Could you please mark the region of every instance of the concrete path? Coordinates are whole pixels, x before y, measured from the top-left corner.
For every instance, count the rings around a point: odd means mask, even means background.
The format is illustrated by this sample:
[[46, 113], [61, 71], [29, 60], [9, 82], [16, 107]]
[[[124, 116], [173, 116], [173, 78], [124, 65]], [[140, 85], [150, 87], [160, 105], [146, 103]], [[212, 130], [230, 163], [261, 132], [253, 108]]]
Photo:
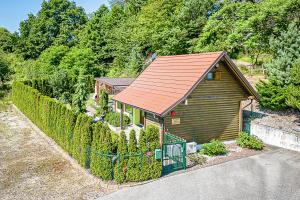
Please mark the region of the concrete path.
[[0, 111], [0, 200], [10, 200], [14, 199], [18, 200], [46, 199], [53, 199], [57, 200], [64, 199], [95, 199], [105, 195], [108, 191], [100, 186], [101, 180], [94, 177], [81, 167], [50, 139], [42, 133], [33, 129], [28, 120], [9, 108], [8, 112]]
[[300, 153], [295, 152], [282, 149], [278, 149], [270, 152], [251, 157], [241, 159], [214, 166], [201, 169], [187, 173], [164, 178], [148, 184], [121, 190], [101, 198], [107, 200], [131, 200], [135, 199], [148, 200], [190, 200], [211, 199], [215, 200], [220, 199], [255, 199], [274, 200], [279, 199], [286, 200], [295, 199], [300, 199]]

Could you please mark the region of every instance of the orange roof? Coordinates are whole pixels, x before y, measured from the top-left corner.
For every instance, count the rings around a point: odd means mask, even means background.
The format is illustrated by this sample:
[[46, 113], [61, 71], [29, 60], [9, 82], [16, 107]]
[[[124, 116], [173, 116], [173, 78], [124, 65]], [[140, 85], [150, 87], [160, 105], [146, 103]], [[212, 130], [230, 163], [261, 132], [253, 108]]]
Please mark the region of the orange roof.
[[137, 77], [133, 83], [120, 93], [113, 97], [113, 99], [156, 114], [161, 116], [165, 115], [167, 111], [185, 99], [187, 94], [195, 87], [197, 86], [199, 82], [209, 70], [212, 67], [227, 53], [223, 52], [210, 52], [212, 53], [191, 54], [187, 55], [163, 56], [158, 57]]

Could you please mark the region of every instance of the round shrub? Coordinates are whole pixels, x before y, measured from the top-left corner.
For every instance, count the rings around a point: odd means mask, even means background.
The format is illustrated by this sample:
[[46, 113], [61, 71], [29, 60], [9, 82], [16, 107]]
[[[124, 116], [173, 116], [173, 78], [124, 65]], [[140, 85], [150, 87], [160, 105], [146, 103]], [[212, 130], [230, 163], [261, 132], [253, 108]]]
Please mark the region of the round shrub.
[[212, 156], [223, 155], [227, 153], [228, 152], [226, 148], [225, 144], [218, 140], [214, 140], [216, 139], [213, 140], [209, 143], [203, 144], [201, 152], [202, 153], [206, 155]]
[[264, 145], [263, 144], [262, 140], [261, 140], [255, 136], [253, 136], [245, 132], [241, 132], [239, 135], [239, 137], [236, 141], [236, 144], [241, 147], [246, 148], [258, 150], [262, 150]]

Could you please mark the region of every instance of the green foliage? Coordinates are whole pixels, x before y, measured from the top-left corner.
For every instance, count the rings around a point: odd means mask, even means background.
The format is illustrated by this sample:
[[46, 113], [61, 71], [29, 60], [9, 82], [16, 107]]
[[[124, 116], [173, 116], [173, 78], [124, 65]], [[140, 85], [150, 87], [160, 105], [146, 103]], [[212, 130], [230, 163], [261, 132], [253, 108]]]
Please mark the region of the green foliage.
[[[63, 104], [56, 100], [41, 94], [38, 90], [32, 87], [40, 88], [40, 83], [37, 81], [29, 81], [25, 84], [21, 82], [13, 82], [12, 99], [15, 105], [33, 122], [59, 145], [69, 153], [73, 158], [77, 160], [80, 165], [87, 168], [91, 167], [91, 173], [105, 180], [111, 180], [114, 178], [117, 183], [121, 183], [126, 180], [131, 181], [138, 181], [151, 179], [160, 177], [162, 168], [160, 161], [156, 161], [153, 155], [140, 154], [137, 148], [136, 134], [132, 131], [130, 135], [129, 148], [129, 156], [128, 154], [126, 137], [124, 131], [121, 132], [119, 137], [116, 133], [112, 133], [107, 124], [100, 122], [93, 125], [91, 118], [84, 114], [77, 115]], [[142, 139], [138, 143], [144, 145], [144, 151], [153, 153], [154, 149], [159, 147], [159, 136], [157, 127], [150, 127], [146, 134], [143, 130], [141, 133]], [[117, 160], [114, 165], [112, 161], [116, 154]]]
[[96, 72], [96, 70], [100, 70], [95, 67], [95, 56], [94, 52], [90, 49], [86, 48], [82, 48], [74, 47], [63, 57], [59, 65], [59, 68], [67, 70], [71, 76], [78, 76], [81, 72], [85, 75], [89, 74], [92, 75], [99, 73], [100, 72]]
[[125, 176], [127, 168], [127, 162], [125, 156], [126, 155], [128, 151], [127, 149], [127, 145], [126, 136], [124, 131], [121, 131], [118, 143], [118, 155], [116, 164], [114, 170], [114, 177], [115, 181], [119, 184], [123, 182], [125, 180]]
[[294, 24], [291, 24], [286, 32], [282, 32], [279, 38], [270, 40], [270, 45], [273, 55], [273, 59], [268, 63], [266, 65], [269, 76], [269, 82], [262, 82], [256, 86], [261, 97], [260, 101], [260, 105], [267, 108], [274, 109], [282, 109], [290, 107], [297, 109], [299, 109], [299, 99], [300, 95], [299, 82], [299, 75], [297, 75], [299, 72], [299, 61], [296, 60], [300, 58], [300, 52], [299, 50], [300, 46], [299, 27]]
[[5, 58], [0, 54], [0, 86], [1, 88], [3, 84], [10, 79], [11, 74], [12, 74], [11, 70], [9, 66], [9, 64]]
[[91, 173], [99, 177], [101, 176], [101, 157], [99, 154], [100, 151], [101, 153], [101, 146], [103, 142], [102, 137], [103, 139], [102, 133], [103, 135], [103, 123], [101, 122], [97, 122], [97, 123], [93, 125], [93, 136], [91, 154], [91, 163], [90, 165]]
[[81, 74], [78, 79], [78, 81], [76, 85], [75, 86], [75, 92], [72, 101], [73, 110], [74, 109], [76, 113], [80, 113], [85, 112], [85, 103], [88, 97], [88, 91], [85, 79], [84, 78]]
[[41, 9], [36, 15], [30, 14], [29, 13], [28, 18], [20, 23], [20, 31], [19, 46], [18, 44], [19, 51], [26, 59], [31, 58], [37, 58], [43, 50], [47, 49], [50, 45], [57, 45], [74, 46], [77, 42], [78, 37], [78, 33], [87, 21], [87, 17], [84, 11], [81, 7], [77, 7], [75, 3], [71, 1], [65, 0], [52, 0], [48, 1], [44, 1], [42, 4]]
[[286, 104], [292, 108], [300, 110], [300, 59], [298, 59], [294, 64], [291, 72], [291, 76], [292, 84], [287, 87], [287, 93]]
[[2, 27], [0, 27], [0, 52], [1, 50], [7, 53], [10, 53], [14, 51], [15, 49], [17, 37], [16, 35], [11, 33], [6, 29]]
[[291, 83], [291, 71], [293, 64], [300, 56], [300, 50], [299, 52], [300, 44], [300, 38], [299, 27], [294, 24], [291, 24], [286, 31], [282, 32], [279, 38], [272, 38], [270, 41], [270, 46], [273, 56], [273, 60], [266, 64], [267, 72], [268, 70], [269, 80], [274, 84], [282, 87]]
[[158, 127], [153, 125], [149, 125], [148, 127], [147, 125], [146, 133], [143, 133], [145, 132], [141, 130], [139, 140], [139, 146], [140, 150], [144, 153], [151, 152], [151, 155], [145, 156], [142, 159], [140, 177], [140, 181], [159, 178], [161, 176], [162, 168], [161, 161], [159, 160], [155, 160], [154, 153], [154, 152], [156, 148], [160, 148], [160, 138], [159, 129]]
[[108, 95], [107, 93], [103, 88], [100, 92], [100, 97], [99, 95], [100, 101], [100, 115], [105, 115], [108, 111]]
[[[108, 123], [116, 127], [120, 127], [120, 113], [112, 112], [110, 112], [106, 114], [105, 119]], [[128, 126], [130, 123], [130, 119], [127, 115], [123, 115], [123, 126]]]
[[[70, 110], [64, 105], [60, 103], [55, 100], [41, 94], [35, 89], [30, 86], [20, 82], [14, 82], [12, 92], [12, 99], [15, 105], [33, 122], [50, 137], [64, 149], [70, 154], [76, 153], [78, 152], [74, 150], [74, 146], [79, 147], [81, 142], [77, 140], [79, 133], [80, 124], [82, 116], [78, 117]], [[75, 157], [79, 162], [79, 155]], [[75, 122], [78, 121], [78, 122], [75, 128]], [[74, 140], [77, 145], [74, 145]], [[75, 136], [73, 137], [73, 132]], [[76, 130], [75, 132], [74, 127]]]
[[213, 140], [209, 143], [203, 144], [201, 151], [201, 153], [202, 153], [206, 155], [212, 156], [223, 155], [227, 153], [228, 152], [226, 148], [225, 144], [218, 140]]
[[[140, 159], [141, 161], [140, 156], [138, 156], [137, 142], [136, 138], [136, 134], [134, 129], [133, 128], [130, 132], [129, 140], [128, 149], [129, 154], [132, 155], [128, 160], [128, 164], [126, 176], [126, 180], [129, 181], [139, 181], [140, 177], [140, 168], [141, 164]], [[137, 156], [134, 156], [135, 155]]]
[[61, 61], [66, 55], [69, 50], [70, 49], [66, 46], [60, 45], [58, 46], [51, 46], [43, 51], [37, 60], [35, 70], [42, 76], [50, 76], [56, 72], [59, 71], [59, 66]]
[[236, 144], [244, 148], [246, 148], [258, 150], [262, 150], [264, 145], [262, 141], [256, 137], [249, 134], [245, 132], [242, 132], [239, 134], [239, 138], [236, 140]]
[[261, 81], [256, 86], [257, 89], [260, 96], [260, 100], [259, 102], [260, 106], [274, 110], [278, 110], [287, 108], [286, 101], [286, 89], [279, 86], [277, 86], [269, 82], [265, 82]]

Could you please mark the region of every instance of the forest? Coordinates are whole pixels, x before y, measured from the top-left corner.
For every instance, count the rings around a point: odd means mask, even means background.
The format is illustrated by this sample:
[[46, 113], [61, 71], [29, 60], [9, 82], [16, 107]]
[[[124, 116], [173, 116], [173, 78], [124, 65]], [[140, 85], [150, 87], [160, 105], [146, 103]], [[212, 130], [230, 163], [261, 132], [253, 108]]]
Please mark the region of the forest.
[[[300, 0], [125, 0], [116, 0], [110, 1], [110, 6], [101, 5], [94, 13], [86, 13], [83, 8], [68, 0], [49, 0], [43, 2], [37, 14], [29, 14], [26, 20], [20, 22], [19, 31], [12, 33], [0, 26], [0, 96], [10, 88], [10, 83], [14, 80], [22, 80], [45, 79], [52, 80], [52, 84], [61, 87], [71, 87], [65, 82], [72, 77], [83, 76], [136, 77], [150, 63], [152, 55], [172, 55], [214, 51], [227, 51], [231, 58], [238, 59], [247, 59], [256, 68], [263, 68], [266, 72], [267, 80], [257, 84], [257, 88], [261, 97], [260, 102], [261, 107], [273, 109], [300, 109]], [[64, 93], [58, 92], [57, 99], [71, 99]]]

